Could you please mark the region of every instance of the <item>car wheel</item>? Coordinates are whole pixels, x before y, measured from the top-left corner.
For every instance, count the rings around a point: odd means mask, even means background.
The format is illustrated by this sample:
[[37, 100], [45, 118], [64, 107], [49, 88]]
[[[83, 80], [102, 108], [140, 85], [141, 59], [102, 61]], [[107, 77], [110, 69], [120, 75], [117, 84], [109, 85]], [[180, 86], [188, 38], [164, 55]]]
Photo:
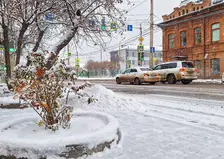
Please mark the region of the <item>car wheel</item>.
[[169, 74], [171, 75], [168, 75], [167, 80], [169, 84], [176, 84], [176, 79], [174, 75], [173, 74]]
[[135, 78], [134, 83], [136, 85], [140, 85], [141, 83], [140, 79], [139, 78]]
[[155, 85], [157, 83], [155, 82], [150, 82], [151, 85]]
[[117, 84], [121, 84], [120, 79], [118, 78], [116, 78], [116, 82]]
[[182, 82], [181, 80], [182, 84], [186, 84], [186, 85], [191, 83], [193, 81], [191, 80], [182, 80]]
[[135, 82], [130, 82], [131, 85], [135, 84], [133, 83]]

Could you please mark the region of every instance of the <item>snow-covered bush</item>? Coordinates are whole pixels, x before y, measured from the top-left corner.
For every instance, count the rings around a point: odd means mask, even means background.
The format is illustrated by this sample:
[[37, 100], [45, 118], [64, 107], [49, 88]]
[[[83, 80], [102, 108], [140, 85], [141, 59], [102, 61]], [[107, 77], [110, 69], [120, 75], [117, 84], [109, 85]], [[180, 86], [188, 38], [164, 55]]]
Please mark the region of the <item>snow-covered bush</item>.
[[63, 92], [65, 89], [65, 83], [69, 81], [73, 86], [76, 76], [74, 72], [69, 72], [71, 73], [66, 72], [66, 64], [62, 61], [54, 63], [56, 64], [49, 70], [46, 69], [46, 60], [45, 56], [41, 53], [34, 53], [29, 57], [32, 62], [32, 64], [28, 66], [17, 66], [14, 71], [12, 79], [10, 83], [15, 93], [15, 98], [19, 98], [24, 101], [38, 113], [41, 119], [38, 124], [40, 126], [44, 125], [48, 128], [56, 131], [60, 126], [64, 128], [69, 128], [70, 124], [70, 120], [73, 109], [72, 107], [62, 105]]

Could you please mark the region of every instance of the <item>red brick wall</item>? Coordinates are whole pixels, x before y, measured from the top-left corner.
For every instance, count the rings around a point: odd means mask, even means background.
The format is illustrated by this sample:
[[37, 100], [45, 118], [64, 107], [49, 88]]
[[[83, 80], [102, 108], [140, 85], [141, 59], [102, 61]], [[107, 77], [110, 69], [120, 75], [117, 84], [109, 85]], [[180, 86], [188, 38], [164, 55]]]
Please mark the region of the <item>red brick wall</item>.
[[[220, 58], [220, 70], [221, 74], [213, 78], [219, 78], [224, 71], [224, 14], [219, 14], [204, 18], [197, 19], [193, 20], [189, 20], [185, 22], [179, 23], [178, 22], [179, 20], [188, 19], [201, 15], [206, 14], [213, 12], [217, 10], [224, 10], [224, 5], [220, 5], [209, 10], [202, 12], [185, 16], [181, 18], [171, 21], [172, 22], [177, 22], [177, 24], [172, 25], [167, 27], [163, 27], [163, 57], [164, 61], [172, 61], [174, 56], [187, 56], [189, 60], [193, 61], [197, 60], [201, 60], [202, 65], [200, 72], [201, 76], [204, 76], [204, 67], [206, 72], [205, 77], [210, 78], [212, 77], [211, 70], [211, 59]], [[212, 24], [220, 22], [220, 42], [212, 42]], [[194, 38], [194, 29], [201, 26], [202, 36], [202, 43], [198, 45], [195, 45]], [[184, 31], [184, 29], [187, 33], [187, 48], [182, 48], [180, 44], [181, 42], [180, 36], [180, 32]], [[168, 35], [172, 33], [175, 35], [174, 39], [175, 43], [175, 47], [169, 50]], [[204, 48], [208, 56], [206, 60], [204, 60]], [[204, 25], [205, 27], [205, 33], [206, 35], [205, 40], [205, 44], [204, 41]], [[205, 67], [203, 66], [205, 62]], [[169, 24], [169, 22], [166, 23]]]

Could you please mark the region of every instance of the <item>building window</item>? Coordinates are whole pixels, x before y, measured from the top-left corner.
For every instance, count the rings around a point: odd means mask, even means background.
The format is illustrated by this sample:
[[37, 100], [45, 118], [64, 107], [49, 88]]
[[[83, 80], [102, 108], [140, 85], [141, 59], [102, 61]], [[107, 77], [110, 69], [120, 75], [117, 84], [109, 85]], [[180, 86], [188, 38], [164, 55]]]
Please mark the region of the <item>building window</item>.
[[220, 40], [220, 23], [215, 23], [217, 24], [213, 24], [212, 27], [212, 41], [215, 42]]
[[203, 6], [201, 6], [201, 9], [203, 9]]
[[201, 60], [196, 60], [195, 62], [195, 66], [197, 69], [201, 69], [201, 64], [202, 66]]
[[201, 28], [199, 27], [194, 29], [195, 39], [195, 44], [201, 44], [202, 40], [201, 32]]
[[174, 47], [174, 34], [171, 34], [168, 36], [169, 40], [169, 49], [173, 49]]
[[185, 15], [185, 10], [182, 10], [182, 15]]
[[132, 57], [136, 57], [136, 53], [134, 52], [132, 52]]
[[181, 12], [179, 12], [179, 16], [181, 16]]
[[132, 65], [135, 65], [135, 60], [132, 60]]
[[220, 59], [218, 58], [214, 59], [211, 59], [211, 65], [212, 71], [212, 75], [220, 75]]
[[194, 6], [193, 11], [195, 11], [195, 7]]
[[180, 33], [181, 37], [181, 46], [184, 47], [187, 45], [187, 40], [186, 31], [184, 31]]
[[188, 14], [189, 10], [188, 12], [188, 8], [186, 11], [186, 14]]
[[175, 18], [175, 15], [173, 15], [173, 18]]
[[199, 10], [199, 7], [197, 7], [197, 10]]

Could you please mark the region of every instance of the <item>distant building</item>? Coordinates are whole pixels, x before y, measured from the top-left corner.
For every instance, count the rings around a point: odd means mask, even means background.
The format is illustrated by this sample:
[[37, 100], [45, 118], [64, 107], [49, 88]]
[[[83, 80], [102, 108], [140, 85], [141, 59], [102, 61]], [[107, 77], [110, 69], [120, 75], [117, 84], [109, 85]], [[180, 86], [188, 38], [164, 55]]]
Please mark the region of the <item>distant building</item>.
[[[111, 62], [114, 62], [119, 63], [121, 72], [127, 69], [128, 67], [128, 61], [130, 61], [131, 67], [137, 67], [138, 65], [138, 56], [137, 47], [136, 45], [136, 49], [132, 48], [127, 48], [119, 50], [111, 51], [110, 54], [110, 58]], [[154, 64], [155, 64], [159, 63], [163, 61], [162, 58], [162, 51], [157, 50], [153, 55], [154, 55]], [[144, 54], [145, 60], [143, 63], [144, 68], [145, 67], [149, 67], [149, 50], [145, 50]]]
[[182, 60], [187, 60], [194, 61], [195, 65], [198, 69], [201, 77], [208, 78], [220, 78], [224, 70], [224, 0], [182, 0], [179, 7], [174, 8], [174, 10], [171, 14], [163, 16], [163, 22], [158, 25], [162, 28], [163, 32], [163, 61]]

